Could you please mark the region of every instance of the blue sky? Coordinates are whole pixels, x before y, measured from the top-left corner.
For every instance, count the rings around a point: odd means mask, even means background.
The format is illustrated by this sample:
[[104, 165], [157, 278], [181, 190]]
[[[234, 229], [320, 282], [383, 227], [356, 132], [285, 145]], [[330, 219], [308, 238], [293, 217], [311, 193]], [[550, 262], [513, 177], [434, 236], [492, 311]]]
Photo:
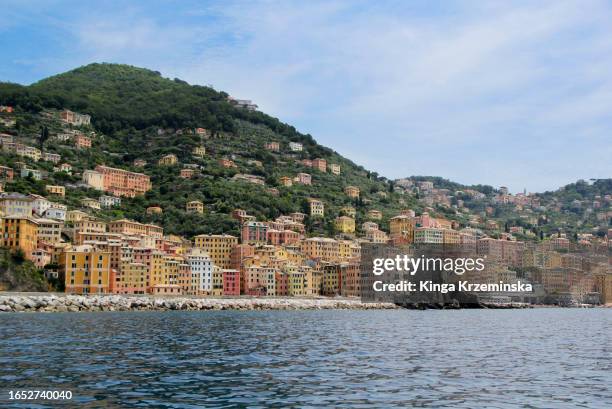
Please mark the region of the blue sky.
[[612, 177], [612, 3], [603, 1], [444, 1], [265, 1], [261, 2], [199, 1], [86, 2], [82, 1], [0, 1], [0, 80], [27, 83], [92, 62], [114, 62], [146, 67], [196, 84], [210, 85], [238, 97], [253, 99], [264, 112], [274, 115], [366, 167], [392, 179], [412, 175], [436, 175], [460, 182], [510, 186], [511, 191], [540, 191], [553, 189], [579, 179]]

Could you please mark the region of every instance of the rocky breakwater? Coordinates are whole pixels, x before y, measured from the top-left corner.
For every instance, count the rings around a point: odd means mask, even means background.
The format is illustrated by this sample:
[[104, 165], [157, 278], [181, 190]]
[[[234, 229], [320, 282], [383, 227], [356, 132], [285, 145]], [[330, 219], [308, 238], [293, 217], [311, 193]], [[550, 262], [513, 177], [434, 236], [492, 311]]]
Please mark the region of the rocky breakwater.
[[0, 312], [67, 312], [90, 311], [136, 311], [197, 310], [284, 310], [329, 309], [394, 309], [398, 306], [388, 303], [362, 303], [359, 299], [337, 298], [199, 298], [177, 297], [130, 296], [114, 295], [54, 295], [50, 294], [36, 295], [0, 294]]

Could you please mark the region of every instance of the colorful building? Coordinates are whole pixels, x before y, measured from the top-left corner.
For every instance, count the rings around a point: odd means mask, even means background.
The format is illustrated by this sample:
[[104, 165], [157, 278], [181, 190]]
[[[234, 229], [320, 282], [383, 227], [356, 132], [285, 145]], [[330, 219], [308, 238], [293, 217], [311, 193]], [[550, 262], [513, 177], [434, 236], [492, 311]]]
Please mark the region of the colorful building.
[[203, 234], [194, 237], [195, 246], [203, 249], [211, 258], [216, 266], [222, 269], [226, 269], [230, 268], [232, 248], [239, 243], [237, 237], [225, 234], [217, 235], [208, 234]]
[[347, 216], [340, 216], [335, 219], [335, 230], [341, 233], [354, 233], [355, 231], [355, 219], [352, 218]]
[[312, 167], [319, 170], [320, 171], [325, 173], [327, 170], [327, 162], [325, 159], [317, 158], [312, 161]]
[[65, 197], [65, 188], [64, 186], [50, 185], [46, 185], [45, 188], [46, 192], [50, 195], [54, 195], [62, 197]]
[[349, 197], [352, 198], [358, 198], [360, 194], [360, 190], [358, 187], [352, 186], [346, 186], [344, 189], [345, 194]]
[[186, 210], [187, 212], [203, 214], [204, 212], [204, 204], [200, 201], [194, 200], [196, 201], [191, 201], [186, 204]]
[[80, 294], [99, 293], [109, 293], [110, 279], [110, 253], [98, 250], [95, 246], [89, 245], [81, 245], [66, 249], [60, 258], [60, 270], [63, 271], [66, 291], [68, 293]]
[[315, 199], [309, 199], [308, 201], [309, 203], [310, 215], [314, 217], [323, 217], [324, 215], [324, 205], [322, 201]]
[[38, 242], [38, 221], [29, 216], [17, 215], [5, 215], [2, 219], [1, 229], [2, 233], [0, 237], [0, 246], [12, 249], [22, 249], [27, 258], [31, 258], [34, 251], [36, 250]]

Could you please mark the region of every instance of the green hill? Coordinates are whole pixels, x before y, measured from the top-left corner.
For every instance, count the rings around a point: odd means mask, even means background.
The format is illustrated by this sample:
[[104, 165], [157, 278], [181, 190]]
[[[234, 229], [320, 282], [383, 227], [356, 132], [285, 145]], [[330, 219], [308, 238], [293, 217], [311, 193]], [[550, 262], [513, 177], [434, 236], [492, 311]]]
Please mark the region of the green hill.
[[[73, 166], [75, 175], [101, 164], [144, 172], [152, 177], [153, 190], [136, 199], [124, 199], [122, 205], [116, 209], [97, 212], [100, 217], [124, 217], [162, 224], [167, 232], [189, 236], [211, 232], [237, 233], [238, 225], [229, 215], [234, 208], [242, 208], [262, 221], [295, 211], [305, 211], [308, 198], [319, 198], [326, 203], [326, 217], [322, 220], [306, 220], [309, 234], [333, 234], [332, 222], [343, 206], [351, 205], [357, 208], [357, 223], [365, 222], [368, 209], [378, 209], [384, 213], [383, 225], [402, 208], [420, 209], [413, 195], [393, 193], [393, 184], [316, 142], [312, 136], [299, 133], [295, 128], [261, 112], [246, 111], [227, 102], [227, 94], [208, 87], [192, 85], [180, 80], [163, 78], [159, 73], [141, 68], [114, 64], [92, 64], [25, 86], [4, 83], [0, 85], [0, 104], [16, 106], [17, 125], [11, 129], [0, 127], [0, 131], [12, 133], [24, 143], [36, 144], [40, 126], [47, 126], [52, 138], [45, 143], [45, 150], [62, 154], [62, 159]], [[51, 141], [56, 133], [62, 133], [62, 125], [49, 113], [65, 108], [92, 116], [92, 128], [98, 133], [91, 150], [77, 151], [72, 146]], [[24, 178], [7, 185], [7, 190], [44, 193], [44, 184], [53, 183], [68, 185], [65, 203], [78, 208], [80, 199], [86, 196], [96, 198], [101, 193], [71, 186], [79, 181], [78, 177], [53, 172], [52, 165], [45, 162], [32, 163], [30, 167], [48, 171], [48, 179], [41, 182]], [[303, 166], [300, 160], [321, 158], [341, 166], [341, 175], [334, 175]], [[311, 173], [313, 186], [297, 185], [285, 187], [278, 182], [281, 176], [293, 177], [299, 172]], [[204, 215], [185, 213], [185, 203], [192, 200], [201, 200], [207, 208]], [[198, 165], [200, 174], [192, 180], [179, 178], [180, 169], [186, 164]], [[157, 166], [157, 159], [169, 153], [177, 154], [181, 165], [167, 167]], [[237, 173], [260, 176], [266, 181], [266, 186], [231, 179]], [[347, 184], [359, 187], [362, 194], [359, 200], [350, 199], [342, 191]], [[145, 216], [145, 208], [157, 204], [165, 210], [162, 215]], [[236, 169], [224, 169], [217, 161], [222, 158], [231, 158], [237, 165]], [[201, 145], [205, 146], [207, 153], [202, 159], [192, 156], [192, 149]], [[267, 142], [279, 142], [281, 152], [271, 152], [263, 148]], [[291, 141], [303, 143], [302, 152], [291, 152], [288, 146]], [[141, 170], [131, 166], [135, 158], [147, 160], [148, 164]], [[1, 160], [11, 165], [22, 158], [2, 154]], [[210, 131], [206, 138], [191, 132], [195, 128], [204, 128]]]

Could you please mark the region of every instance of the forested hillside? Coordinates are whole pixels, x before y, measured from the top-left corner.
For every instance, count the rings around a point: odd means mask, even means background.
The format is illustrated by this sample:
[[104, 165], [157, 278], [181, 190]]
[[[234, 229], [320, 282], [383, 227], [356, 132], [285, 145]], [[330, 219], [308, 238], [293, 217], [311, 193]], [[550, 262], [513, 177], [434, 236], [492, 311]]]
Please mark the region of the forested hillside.
[[[153, 189], [143, 197], [127, 199], [116, 209], [96, 212], [99, 217], [124, 217], [162, 224], [168, 232], [189, 236], [210, 232], [237, 232], [238, 225], [229, 215], [234, 208], [241, 208], [262, 220], [297, 211], [306, 212], [308, 198], [320, 198], [326, 206], [324, 219], [307, 220], [307, 229], [312, 234], [333, 234], [332, 222], [344, 205], [356, 207], [358, 223], [366, 220], [366, 212], [371, 209], [382, 210], [384, 217], [382, 224], [405, 207], [420, 208], [413, 196], [393, 193], [391, 183], [316, 142], [310, 135], [301, 134], [293, 127], [263, 113], [237, 108], [227, 101], [228, 94], [207, 87], [190, 85], [183, 81], [163, 78], [159, 73], [141, 68], [114, 64], [93, 64], [28, 85], [0, 84], [0, 104], [15, 106], [15, 128], [0, 128], [24, 142], [37, 146], [41, 127], [47, 127], [50, 137], [44, 144], [44, 151], [59, 153], [73, 168], [72, 176], [55, 172], [51, 164], [40, 162], [27, 165], [49, 172], [45, 181], [19, 179], [7, 185], [7, 190], [44, 194], [44, 186], [50, 183], [69, 184], [65, 203], [76, 208], [83, 197], [97, 197], [101, 193], [69, 187], [79, 182], [81, 173], [100, 164], [146, 173], [152, 177]], [[57, 112], [63, 109], [91, 115], [91, 126], [81, 130], [96, 132], [91, 150], [75, 150], [72, 146], [55, 142], [52, 136], [62, 133], [64, 125], [57, 119]], [[322, 158], [341, 167], [340, 176], [303, 166], [300, 160]], [[283, 176], [293, 177], [300, 172], [312, 174], [312, 185], [283, 186], [278, 180]], [[203, 215], [185, 212], [185, 203], [193, 200], [201, 200], [207, 209]], [[263, 177], [265, 186], [232, 179], [237, 173]], [[175, 154], [180, 162], [173, 166], [160, 166], [156, 162], [166, 154]], [[185, 165], [197, 167], [197, 175], [191, 179], [181, 179], [178, 174]], [[343, 191], [347, 185], [357, 186], [361, 191], [360, 199], [350, 199]], [[158, 205], [164, 209], [162, 215], [145, 215], [145, 208]], [[2, 153], [2, 161], [10, 166], [23, 159]], [[202, 159], [191, 154], [196, 146], [204, 146], [207, 152]], [[225, 168], [218, 163], [221, 158], [232, 159], [236, 168]], [[287, 147], [291, 141], [303, 144], [303, 151], [293, 152]], [[268, 142], [278, 142], [281, 149], [277, 152], [264, 149]], [[134, 159], [146, 160], [145, 168], [134, 168]], [[207, 129], [205, 136], [192, 132], [197, 128]]]

